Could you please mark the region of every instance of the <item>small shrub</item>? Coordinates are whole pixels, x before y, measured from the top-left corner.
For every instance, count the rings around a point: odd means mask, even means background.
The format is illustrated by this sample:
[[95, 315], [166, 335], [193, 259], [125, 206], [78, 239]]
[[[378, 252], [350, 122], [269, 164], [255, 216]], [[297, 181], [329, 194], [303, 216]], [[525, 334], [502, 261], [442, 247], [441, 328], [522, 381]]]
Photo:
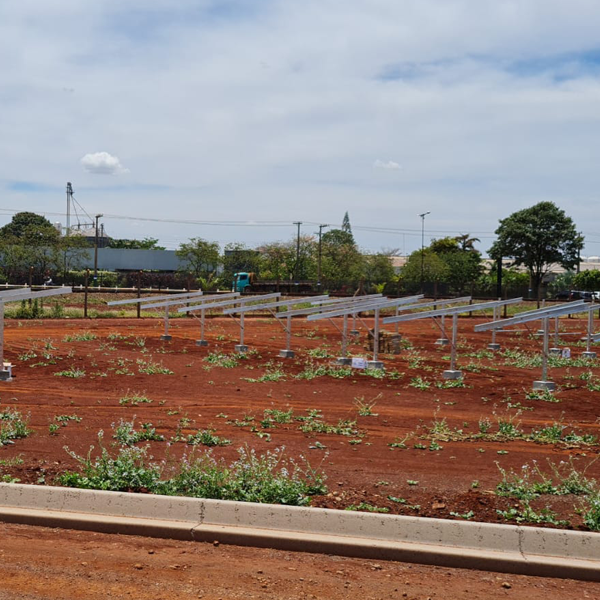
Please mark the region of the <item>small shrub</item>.
[[142, 441], [164, 441], [164, 436], [157, 434], [156, 430], [151, 423], [141, 423], [141, 429], [136, 431], [135, 426], [135, 418], [131, 421], [127, 421], [122, 418], [116, 428], [113, 424], [114, 431], [113, 438], [117, 440], [120, 444], [127, 446], [132, 446], [132, 445]]
[[202, 445], [211, 447], [218, 446], [226, 446], [231, 444], [231, 440], [219, 437], [214, 435], [215, 431], [214, 429], [208, 429], [204, 430], [200, 430], [196, 433], [188, 436], [187, 443], [191, 445]]

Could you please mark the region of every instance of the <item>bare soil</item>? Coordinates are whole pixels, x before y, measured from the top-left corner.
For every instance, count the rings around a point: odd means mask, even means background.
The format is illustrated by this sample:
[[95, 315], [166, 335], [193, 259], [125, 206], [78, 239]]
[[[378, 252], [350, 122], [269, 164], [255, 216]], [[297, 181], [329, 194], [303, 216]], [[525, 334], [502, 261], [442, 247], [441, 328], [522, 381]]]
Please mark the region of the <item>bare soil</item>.
[[[221, 317], [208, 320], [208, 347], [196, 346], [200, 324], [192, 318], [171, 320], [172, 341], [159, 340], [164, 326], [159, 319], [6, 320], [5, 358], [14, 364], [14, 380], [0, 384], [0, 411], [13, 408], [28, 416], [33, 435], [0, 448], [0, 477], [31, 483], [53, 484], [56, 474], [79, 467], [64, 447], [85, 456], [102, 429], [109, 443], [113, 427], [122, 419], [153, 424], [168, 441], [209, 427], [233, 444], [211, 449], [214, 455], [231, 461], [245, 444], [261, 452], [284, 446], [287, 457], [304, 457], [327, 475], [328, 494], [312, 498], [311, 506], [385, 511], [396, 514], [506, 522], [496, 511], [518, 506], [516, 501], [495, 494], [502, 473], [536, 461], [542, 467], [570, 460], [589, 477], [600, 477], [597, 445], [542, 444], [521, 440], [465, 439], [479, 431], [479, 419], [488, 418], [496, 431], [498, 419], [509, 420], [526, 432], [557, 422], [582, 434], [600, 435], [598, 420], [599, 392], [588, 389], [586, 377], [600, 377], [598, 362], [552, 369], [549, 377], [560, 386], [556, 402], [527, 398], [534, 380], [540, 379], [540, 368], [521, 368], [510, 357], [483, 353], [491, 335], [472, 333], [478, 317], [459, 319], [459, 360], [466, 387], [452, 388], [436, 387], [449, 363], [449, 348], [435, 345], [440, 330], [426, 321], [403, 324], [401, 334], [413, 347], [397, 355], [382, 355], [386, 375], [379, 379], [356, 369], [343, 379], [327, 375], [305, 380], [297, 376], [321, 365], [329, 366], [340, 351], [340, 334], [332, 324], [294, 319], [292, 343], [295, 359], [278, 358], [286, 339], [280, 324], [266, 318], [246, 319], [245, 340], [252, 352], [231, 369], [206, 361], [217, 353], [232, 355], [240, 334], [238, 323]], [[498, 581], [518, 582], [519, 578], [392, 564], [374, 570], [368, 562], [245, 549], [219, 548], [152, 540], [113, 538], [87, 533], [45, 531], [31, 559], [36, 566], [18, 566], [32, 547], [26, 540], [38, 536], [37, 530], [1, 524], [3, 556], [12, 555], [0, 579], [16, 583], [14, 588], [5, 587], [0, 598], [55, 598], [69, 584], [72, 598], [105, 596], [150, 598], [138, 585], [157, 579], [155, 598], [194, 597], [216, 598], [253, 597], [348, 597], [357, 593], [367, 597], [517, 597], [540, 598], [564, 584], [523, 578], [523, 593], [500, 587]], [[261, 424], [266, 409], [290, 410], [298, 417], [318, 408], [327, 424], [356, 420], [356, 435], [302, 432], [298, 420], [266, 428]], [[536, 508], [550, 507], [571, 528], [584, 528], [575, 496], [543, 496], [534, 502]], [[530, 331], [498, 334], [503, 348], [539, 353], [542, 344]], [[175, 463], [191, 447], [183, 442], [150, 442], [152, 455]], [[463, 439], [431, 445], [430, 427], [444, 419], [451, 430], [464, 432]], [[578, 345], [584, 321], [566, 319], [562, 327], [569, 331], [573, 361], [583, 349]], [[598, 586], [570, 583], [560, 597], [600, 597]], [[352, 355], [368, 357], [365, 329], [348, 347]], [[173, 374], [143, 374], [140, 362], [167, 367]], [[122, 400], [134, 392], [152, 401], [134, 406]], [[51, 432], [49, 427], [61, 415], [78, 416]], [[75, 368], [86, 375], [75, 379], [57, 374]], [[359, 416], [359, 405], [371, 405], [372, 416]], [[427, 390], [414, 387], [419, 377], [429, 383]], [[64, 551], [53, 543], [57, 537], [65, 540]], [[207, 584], [208, 571], [217, 583], [213, 589]], [[146, 557], [150, 546], [162, 551]], [[164, 553], [164, 562], [158, 569], [153, 566]], [[32, 584], [42, 574], [47, 584]]]
[[135, 600], [228, 600], [232, 599], [285, 600], [307, 599], [338, 600], [353, 598], [368, 600], [396, 599], [403, 600], [467, 600], [478, 599], [545, 600], [557, 598], [564, 600], [597, 599], [600, 595], [600, 583], [523, 576], [343, 558], [339, 557], [202, 543], [186, 542], [12, 525], [0, 524], [0, 599], [5, 600], [103, 600], [107, 598]]

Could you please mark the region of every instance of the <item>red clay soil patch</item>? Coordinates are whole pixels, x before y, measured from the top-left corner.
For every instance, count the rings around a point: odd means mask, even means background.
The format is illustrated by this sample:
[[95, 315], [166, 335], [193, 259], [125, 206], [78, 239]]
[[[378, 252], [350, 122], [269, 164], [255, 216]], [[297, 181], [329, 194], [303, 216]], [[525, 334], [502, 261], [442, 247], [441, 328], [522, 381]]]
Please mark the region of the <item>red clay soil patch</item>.
[[[238, 448], [246, 444], [260, 452], [284, 446], [287, 457], [304, 457], [327, 474], [328, 494], [311, 500], [313, 506], [385, 511], [389, 513], [506, 522], [497, 510], [508, 510], [519, 503], [494, 494], [501, 475], [498, 466], [509, 472], [535, 460], [539, 466], [570, 460], [589, 477], [600, 477], [599, 446], [561, 443], [543, 444], [521, 439], [477, 438], [481, 419], [490, 421], [492, 433], [498, 430], [498, 421], [511, 422], [526, 434], [557, 422], [581, 435], [599, 435], [598, 412], [600, 393], [587, 384], [600, 377], [597, 361], [578, 367], [577, 356], [583, 348], [571, 344], [574, 363], [550, 370], [551, 378], [561, 387], [553, 402], [530, 398], [532, 382], [540, 377], [540, 367], [529, 364], [542, 343], [525, 333], [498, 335], [498, 340], [512, 355], [486, 353], [491, 334], [473, 334], [473, 325], [482, 318], [460, 318], [459, 368], [463, 369], [465, 387], [444, 388], [441, 373], [449, 365], [449, 348], [434, 345], [440, 331], [428, 322], [403, 323], [401, 334], [412, 347], [398, 355], [381, 356], [387, 370], [381, 379], [357, 370], [340, 379], [329, 374], [300, 379], [329, 366], [340, 351], [340, 333], [330, 324], [294, 320], [292, 343], [296, 359], [280, 359], [277, 352], [285, 346], [284, 331], [270, 318], [247, 319], [245, 340], [252, 352], [229, 368], [207, 360], [219, 353], [232, 356], [240, 327], [231, 319], [211, 318], [207, 330], [208, 347], [198, 347], [199, 323], [189, 317], [171, 321], [172, 341], [161, 341], [162, 321], [149, 319], [6, 321], [5, 355], [14, 365], [14, 381], [0, 383], [0, 411], [13, 408], [28, 416], [33, 435], [0, 448], [0, 477], [31, 483], [52, 483], [57, 473], [77, 466], [64, 447], [83, 455], [96, 441], [100, 429], [109, 443], [113, 426], [123, 419], [152, 424], [168, 441], [150, 443], [153, 456], [176, 463], [190, 448], [184, 440], [199, 429], [214, 429], [216, 435], [232, 440], [232, 445], [211, 449], [215, 456], [234, 460]], [[582, 527], [575, 496], [546, 496], [536, 500], [535, 507], [549, 506], [572, 527]], [[302, 421], [293, 420], [318, 409], [324, 423], [354, 422], [350, 436], [301, 430]], [[293, 410], [289, 423], [265, 423], [265, 409]], [[444, 420], [454, 439], [433, 441], [430, 429]], [[353, 355], [368, 356], [364, 331], [348, 348]], [[571, 333], [583, 332], [582, 320], [564, 320]], [[134, 394], [149, 399], [134, 406], [123, 399]], [[518, 349], [529, 362], [515, 358]], [[171, 441], [177, 433], [182, 441]]]
[[463, 600], [509, 598], [515, 600], [546, 600], [550, 598], [565, 600], [594, 599], [600, 597], [600, 583], [564, 580], [343, 558], [339, 557], [167, 540], [0, 524], [0, 597], [4, 600], [103, 600], [107, 598], [135, 600], [228, 600], [232, 599], [285, 600], [308, 599], [339, 600], [358, 597], [365, 600], [400, 599], [414, 600], [439, 599]]

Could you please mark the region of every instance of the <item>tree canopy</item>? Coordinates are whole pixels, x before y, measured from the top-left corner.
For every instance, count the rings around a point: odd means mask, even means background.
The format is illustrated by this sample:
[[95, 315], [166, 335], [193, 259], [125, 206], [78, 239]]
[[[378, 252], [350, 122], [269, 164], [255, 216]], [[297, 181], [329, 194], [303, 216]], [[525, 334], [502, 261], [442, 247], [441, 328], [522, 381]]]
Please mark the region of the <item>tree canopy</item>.
[[161, 250], [165, 250], [165, 247], [158, 245], [158, 239], [156, 238], [147, 237], [142, 240], [132, 239], [111, 239], [108, 246], [109, 248], [122, 249], [140, 249]]
[[489, 250], [490, 256], [495, 259], [512, 258], [516, 264], [525, 266], [529, 272], [533, 286], [539, 291], [544, 275], [548, 272], [552, 264], [558, 264], [567, 269], [572, 269], [578, 264], [580, 252], [583, 246], [584, 237], [577, 231], [571, 218], [561, 209], [552, 202], [544, 201], [524, 210], [518, 211], [501, 221], [496, 231], [497, 239]]
[[211, 277], [215, 274], [220, 261], [219, 243], [215, 242], [209, 242], [201, 238], [191, 238], [188, 242], [180, 244], [179, 248], [176, 252], [177, 256], [183, 260], [184, 264], [183, 271], [192, 275], [197, 278], [201, 277], [207, 279]]

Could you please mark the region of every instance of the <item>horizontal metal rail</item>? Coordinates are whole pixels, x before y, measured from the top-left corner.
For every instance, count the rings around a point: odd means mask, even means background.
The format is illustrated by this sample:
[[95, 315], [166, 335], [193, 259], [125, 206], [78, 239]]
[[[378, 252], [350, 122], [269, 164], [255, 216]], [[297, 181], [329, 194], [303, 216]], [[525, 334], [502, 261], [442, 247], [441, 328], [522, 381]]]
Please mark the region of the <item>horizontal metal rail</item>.
[[239, 304], [247, 304], [247, 303], [260, 301], [271, 298], [277, 298], [281, 296], [280, 291], [275, 293], [256, 296], [248, 296], [233, 298], [220, 302], [222, 301], [206, 304], [202, 304], [179, 308], [178, 311], [183, 313], [201, 310], [210, 310], [214, 308], [221, 308], [224, 306], [230, 305], [234, 303]]
[[270, 309], [275, 308], [292, 306], [296, 304], [300, 304], [310, 302], [317, 302], [322, 299], [328, 299], [329, 295], [324, 295], [320, 296], [308, 297], [304, 299], [300, 298], [289, 300], [284, 300], [268, 303], [247, 305], [239, 307], [234, 307], [224, 310], [222, 313], [226, 315], [231, 314], [238, 314], [244, 312], [251, 312], [268, 308]]
[[204, 295], [202, 291], [198, 291], [194, 292], [189, 292], [181, 294], [177, 294], [174, 296], [173, 294], [157, 296], [151, 296], [143, 298], [128, 299], [122, 300], [112, 301], [107, 303], [108, 306], [112, 306], [132, 304], [139, 304], [149, 302], [153, 302], [163, 300], [178, 298], [195, 297]]
[[513, 325], [523, 323], [539, 320], [549, 317], [558, 317], [564, 315], [573, 314], [595, 309], [597, 305], [586, 303], [582, 300], [565, 305], [531, 311], [528, 311], [510, 318], [476, 325], [474, 329], [476, 332], [502, 328]]
[[241, 294], [238, 292], [218, 295], [205, 295], [197, 297], [179, 297], [164, 301], [150, 304], [143, 304], [142, 309], [161, 308], [179, 305], [185, 303], [194, 303], [194, 306], [200, 306], [207, 303], [237, 297]]
[[483, 310], [516, 303], [521, 302], [523, 298], [515, 298], [510, 300], [494, 301], [468, 305], [415, 313], [401, 315], [384, 318], [383, 324], [409, 321], [435, 317], [459, 314]]
[[385, 308], [391, 308], [405, 304], [413, 303], [424, 296], [422, 295], [418, 295], [409, 297], [391, 300], [382, 298], [381, 301], [377, 301], [361, 303], [341, 309], [319, 314], [308, 315], [307, 320], [329, 319], [334, 317], [355, 314], [359, 312], [367, 312], [384, 309]]

